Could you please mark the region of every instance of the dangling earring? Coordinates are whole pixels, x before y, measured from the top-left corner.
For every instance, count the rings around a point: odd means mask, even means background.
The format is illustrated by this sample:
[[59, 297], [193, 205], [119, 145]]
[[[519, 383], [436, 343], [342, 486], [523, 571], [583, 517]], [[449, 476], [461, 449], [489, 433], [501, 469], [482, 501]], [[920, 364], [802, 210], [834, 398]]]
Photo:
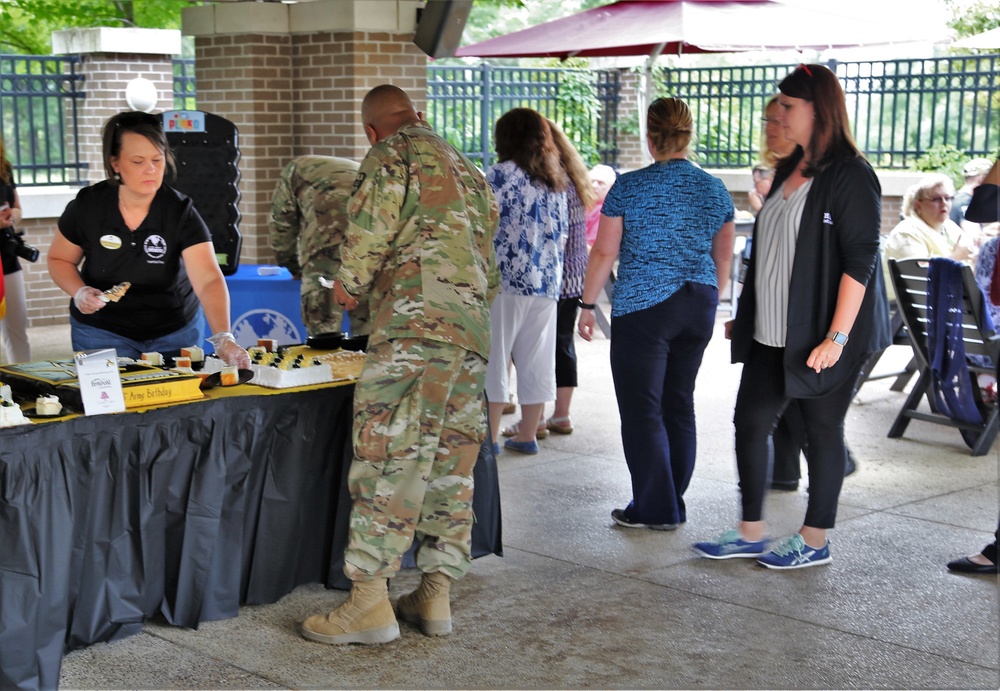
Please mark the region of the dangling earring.
[[120, 183], [121, 179], [120, 173], [116, 172], [114, 175], [114, 180]]

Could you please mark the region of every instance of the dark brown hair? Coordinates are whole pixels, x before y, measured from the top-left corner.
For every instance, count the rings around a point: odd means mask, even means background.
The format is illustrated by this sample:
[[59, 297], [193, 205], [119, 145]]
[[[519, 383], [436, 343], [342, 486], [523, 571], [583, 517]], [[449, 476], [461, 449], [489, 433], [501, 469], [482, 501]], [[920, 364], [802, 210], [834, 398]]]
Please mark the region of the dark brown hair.
[[539, 112], [527, 108], [516, 108], [507, 112], [497, 120], [495, 127], [495, 142], [499, 162], [512, 161], [528, 174], [531, 181], [540, 181], [558, 193], [568, 188], [567, 176], [560, 164], [560, 157], [546, 120]]
[[114, 115], [105, 123], [102, 134], [103, 158], [106, 176], [112, 185], [120, 185], [110, 159], [120, 157], [122, 135], [125, 131], [143, 136], [156, 147], [162, 151], [167, 165], [167, 171], [173, 173], [175, 169], [175, 162], [162, 126], [162, 116], [147, 113], [139, 111], [129, 111]]
[[[861, 153], [853, 140], [843, 91], [835, 74], [825, 66], [816, 64], [802, 64], [782, 80], [778, 88], [785, 96], [802, 99], [812, 103], [815, 117], [812, 134], [808, 147], [809, 163], [803, 173], [804, 177], [813, 177], [837, 159], [860, 157]], [[784, 171], [796, 157], [791, 156], [783, 159], [779, 165], [779, 170]]]
[[590, 180], [589, 171], [579, 153], [568, 137], [557, 124], [550, 120], [547, 120], [554, 144], [559, 153], [560, 162], [584, 207], [589, 210], [596, 201], [597, 195]]
[[656, 98], [647, 109], [647, 134], [653, 148], [660, 155], [677, 153], [687, 150], [693, 134], [693, 117], [686, 103], [680, 99], [672, 98]]

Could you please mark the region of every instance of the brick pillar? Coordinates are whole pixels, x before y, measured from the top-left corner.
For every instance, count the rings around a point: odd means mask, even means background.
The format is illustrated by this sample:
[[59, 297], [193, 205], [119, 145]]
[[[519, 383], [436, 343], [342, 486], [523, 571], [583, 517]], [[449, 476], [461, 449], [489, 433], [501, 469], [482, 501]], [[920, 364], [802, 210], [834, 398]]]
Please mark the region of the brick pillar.
[[[642, 77], [640, 73], [622, 69], [620, 73], [621, 82], [620, 93], [621, 98], [618, 110], [619, 121], [623, 122], [630, 119], [637, 123], [637, 117], [645, 117], [645, 113], [639, 113], [639, 95], [642, 90]], [[624, 133], [619, 129], [618, 134], [618, 144], [619, 150], [618, 163], [621, 170], [630, 170], [643, 167], [649, 163], [643, 160], [643, 152], [646, 146], [637, 134]]]
[[241, 263], [253, 264], [274, 262], [268, 243], [268, 220], [273, 190], [282, 167], [293, 157], [310, 153], [361, 159], [369, 148], [360, 121], [360, 103], [366, 92], [378, 84], [392, 83], [408, 91], [420, 110], [426, 100], [426, 56], [412, 42], [418, 4], [412, 0], [321, 0], [300, 4], [242, 3], [213, 5], [184, 9], [184, 34], [195, 35], [198, 108], [231, 119], [239, 129], [242, 252]]
[[125, 99], [125, 90], [131, 80], [142, 77], [152, 82], [157, 90], [158, 99], [153, 111], [157, 113], [173, 109], [173, 56], [181, 53], [180, 32], [171, 30], [103, 28], [57, 31], [52, 34], [54, 54], [78, 54], [81, 58], [80, 72], [84, 76], [83, 87], [87, 97], [78, 103], [78, 126], [80, 141], [80, 160], [89, 166], [83, 177], [92, 184], [105, 178], [101, 136], [103, 124], [113, 115], [130, 109]]

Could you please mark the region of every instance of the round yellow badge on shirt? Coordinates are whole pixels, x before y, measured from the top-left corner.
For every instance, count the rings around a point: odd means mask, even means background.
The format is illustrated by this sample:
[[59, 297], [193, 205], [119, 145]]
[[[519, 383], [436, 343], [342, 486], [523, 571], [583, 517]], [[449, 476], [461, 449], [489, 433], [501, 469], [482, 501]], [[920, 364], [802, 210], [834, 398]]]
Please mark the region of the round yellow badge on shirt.
[[119, 249], [122, 245], [121, 239], [115, 235], [105, 235], [100, 238], [100, 246], [113, 250]]

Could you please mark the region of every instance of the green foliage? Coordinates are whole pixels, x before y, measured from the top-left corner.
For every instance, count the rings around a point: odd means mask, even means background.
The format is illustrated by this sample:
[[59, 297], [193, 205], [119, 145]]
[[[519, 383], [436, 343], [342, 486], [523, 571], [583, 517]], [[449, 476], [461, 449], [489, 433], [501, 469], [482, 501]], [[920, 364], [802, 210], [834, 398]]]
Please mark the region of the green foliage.
[[565, 71], [560, 81], [557, 118], [555, 120], [573, 143], [589, 167], [601, 162], [596, 127], [602, 106], [597, 98], [594, 75], [590, 71]]
[[184, 7], [203, 4], [192, 0], [0, 0], [0, 23], [4, 28], [0, 38], [0, 53], [47, 55], [51, 53], [51, 35], [53, 31], [71, 28], [100, 27], [135, 27], [169, 29], [179, 29], [181, 25], [181, 12]]
[[[500, 116], [515, 107], [532, 108], [558, 123], [589, 166], [601, 162], [597, 125], [602, 110], [595, 86], [596, 74], [588, 70], [537, 68], [509, 69], [493, 66], [448, 67], [436, 65], [429, 71], [428, 88], [427, 121], [446, 139], [483, 167], [490, 165], [495, 148], [493, 142], [493, 125]], [[490, 98], [483, 98], [481, 85], [489, 82]]]
[[609, 4], [612, 0], [475, 0], [467, 21], [462, 40], [463, 44], [475, 43], [491, 38], [511, 33], [569, 15], [599, 5]]
[[954, 14], [953, 19], [948, 22], [948, 26], [957, 31], [959, 38], [984, 32], [1000, 26], [1000, 5], [994, 0], [978, 0], [970, 5], [965, 3], [960, 3], [955, 0], [945, 0], [947, 4]]
[[956, 184], [956, 189], [964, 184], [963, 168], [969, 157], [950, 144], [933, 146], [915, 161], [913, 167], [916, 171], [942, 173], [950, 176]]

